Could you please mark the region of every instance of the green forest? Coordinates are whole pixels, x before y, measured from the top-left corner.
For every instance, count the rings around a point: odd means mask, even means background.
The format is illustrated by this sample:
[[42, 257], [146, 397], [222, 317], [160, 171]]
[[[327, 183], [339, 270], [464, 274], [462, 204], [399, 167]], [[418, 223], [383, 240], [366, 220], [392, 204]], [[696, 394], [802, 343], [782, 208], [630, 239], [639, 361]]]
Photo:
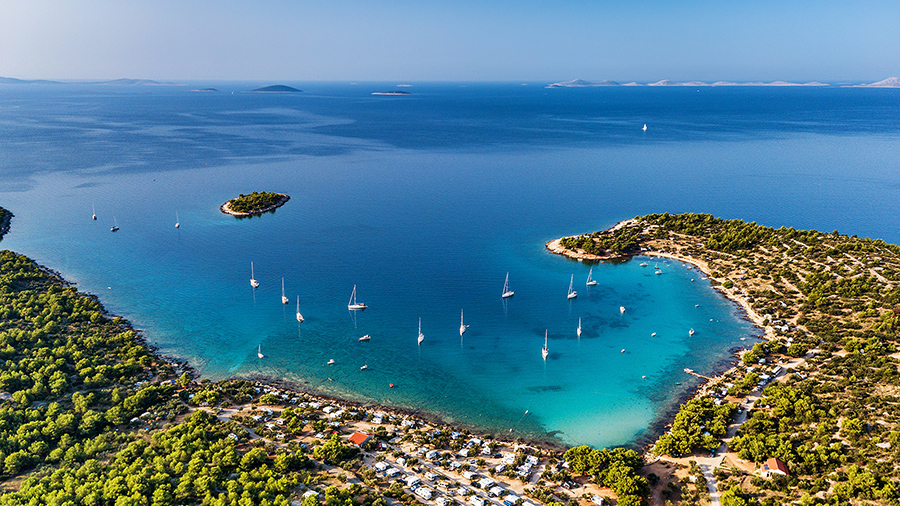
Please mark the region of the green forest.
[[250, 194], [240, 194], [239, 197], [229, 200], [228, 204], [231, 211], [239, 213], [252, 213], [283, 204], [289, 197], [283, 194], [270, 192], [257, 192], [255, 191]]

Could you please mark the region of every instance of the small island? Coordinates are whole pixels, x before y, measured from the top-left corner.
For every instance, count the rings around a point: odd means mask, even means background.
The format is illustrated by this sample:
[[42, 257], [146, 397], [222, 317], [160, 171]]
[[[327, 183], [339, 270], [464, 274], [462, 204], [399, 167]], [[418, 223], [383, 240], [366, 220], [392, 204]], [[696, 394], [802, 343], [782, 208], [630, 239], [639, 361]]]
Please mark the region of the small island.
[[248, 91], [254, 93], [299, 93], [303, 91], [289, 86], [283, 85], [271, 85]]
[[291, 198], [287, 194], [268, 192], [257, 192], [255, 191], [248, 195], [240, 194], [239, 197], [232, 199], [223, 204], [219, 209], [224, 213], [239, 217], [246, 217], [271, 212], [283, 205]]

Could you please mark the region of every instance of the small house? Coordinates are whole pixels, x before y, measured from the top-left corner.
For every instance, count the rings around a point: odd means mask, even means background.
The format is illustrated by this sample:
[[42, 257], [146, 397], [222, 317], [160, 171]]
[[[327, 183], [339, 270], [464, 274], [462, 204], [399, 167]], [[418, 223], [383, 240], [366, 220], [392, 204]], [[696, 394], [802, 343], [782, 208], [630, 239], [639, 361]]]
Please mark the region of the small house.
[[766, 462], [762, 464], [760, 471], [761, 475], [766, 478], [769, 478], [773, 475], [779, 474], [786, 476], [790, 474], [786, 464], [779, 459], [775, 458], [769, 458]]
[[364, 432], [359, 431], [351, 435], [349, 439], [350, 443], [360, 448], [362, 447], [371, 439], [372, 435]]

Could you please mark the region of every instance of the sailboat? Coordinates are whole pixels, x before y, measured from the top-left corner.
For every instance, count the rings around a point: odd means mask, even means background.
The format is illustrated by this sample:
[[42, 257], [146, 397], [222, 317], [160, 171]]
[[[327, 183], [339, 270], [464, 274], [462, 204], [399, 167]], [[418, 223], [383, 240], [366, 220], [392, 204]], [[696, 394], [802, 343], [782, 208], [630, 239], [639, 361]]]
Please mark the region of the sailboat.
[[284, 278], [282, 278], [282, 294], [281, 299], [283, 304], [285, 304], [285, 305], [289, 303], [289, 299], [285, 296], [284, 282]]
[[567, 298], [569, 299], [573, 299], [577, 297], [577, 293], [574, 289], [573, 291], [573, 287], [574, 273], [570, 279], [570, 284], [568, 290]]
[[547, 335], [547, 331], [545, 328], [545, 341], [544, 346], [542, 349], [542, 356], [544, 360], [546, 360], [549, 354], [549, 350], [547, 340], [548, 339]]
[[504, 298], [509, 298], [513, 296], [514, 292], [509, 289], [509, 284], [508, 280], [509, 276], [509, 273], [507, 273], [502, 293], [501, 292], [501, 297]]
[[372, 337], [368, 334], [366, 334], [358, 339], [358, 341], [362, 342], [369, 341], [371, 338]]
[[361, 303], [357, 302], [356, 285], [354, 285], [353, 288], [350, 299], [348, 303], [348, 310], [365, 310], [367, 307], [365, 303]]
[[580, 338], [582, 334], [582, 330], [581, 319], [579, 316], [578, 325], [578, 326], [576, 330], [577, 337], [579, 337]]
[[459, 331], [461, 338], [466, 331], [469, 326], [464, 324], [463, 321], [463, 310], [461, 310], [461, 322], [459, 330]]
[[299, 309], [299, 296], [297, 296], [297, 301], [296, 318], [299, 323], [303, 323], [304, 319]]
[[180, 220], [178, 216], [178, 214], [176, 211], [176, 221], [175, 228], [180, 228]]
[[253, 262], [251, 262], [251, 274], [250, 283], [251, 287], [256, 288], [259, 286], [259, 282], [255, 279], [254, 271]]
[[97, 216], [94, 208], [94, 204], [92, 202], [92, 219], [96, 221], [97, 220]]
[[368, 367], [367, 364], [364, 364], [364, 365], [360, 367], [361, 372], [362, 371], [367, 370]]
[[642, 128], [642, 131], [647, 131], [647, 124], [644, 124]]
[[689, 331], [689, 336], [693, 336], [695, 333], [694, 329], [692, 327]]
[[261, 352], [261, 343], [258, 347], [258, 352], [257, 354], [259, 359], [265, 358], [264, 357], [264, 356]]
[[419, 324], [418, 341], [419, 346], [423, 341], [425, 337], [421, 331], [421, 318], [419, 318]]
[[592, 267], [591, 267], [587, 278], [586, 285], [589, 286], [594, 286], [598, 284], [597, 280], [592, 279]]
[[111, 227], [111, 231], [114, 232], [118, 231], [119, 229], [119, 227], [117, 225], [117, 221], [115, 217], [114, 218], [114, 226]]
[[624, 313], [626, 309], [624, 306], [620, 306], [619, 311], [620, 309], [620, 313], [624, 314]]

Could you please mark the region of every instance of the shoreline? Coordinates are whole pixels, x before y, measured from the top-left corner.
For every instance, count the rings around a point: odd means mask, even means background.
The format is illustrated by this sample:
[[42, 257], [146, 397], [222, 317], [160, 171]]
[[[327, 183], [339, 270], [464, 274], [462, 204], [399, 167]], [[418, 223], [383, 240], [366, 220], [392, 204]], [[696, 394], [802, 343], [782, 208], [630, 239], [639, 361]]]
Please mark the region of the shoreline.
[[226, 202], [220, 206], [220, 211], [227, 214], [240, 218], [258, 215], [273, 211], [282, 206], [290, 200], [290, 196], [278, 193], [281, 197], [280, 201], [264, 208], [258, 209], [248, 212], [239, 212], [231, 210], [230, 204], [233, 199]]
[[[462, 422], [449, 422], [443, 419], [439, 414], [413, 408], [380, 404], [374, 401], [360, 401], [318, 391], [315, 387], [307, 387], [297, 382], [265, 375], [254, 374], [247, 376], [235, 376], [228, 379], [240, 379], [310, 397], [317, 400], [339, 405], [343, 408], [354, 408], [372, 411], [379, 411], [396, 417], [414, 420], [418, 423], [436, 428], [452, 430], [500, 442], [522, 444], [545, 450], [562, 452], [571, 447], [562, 443], [522, 436], [511, 437], [510, 435], [500, 432], [487, 431], [480, 427]], [[639, 449], [639, 445], [628, 445], [635, 449]]]

